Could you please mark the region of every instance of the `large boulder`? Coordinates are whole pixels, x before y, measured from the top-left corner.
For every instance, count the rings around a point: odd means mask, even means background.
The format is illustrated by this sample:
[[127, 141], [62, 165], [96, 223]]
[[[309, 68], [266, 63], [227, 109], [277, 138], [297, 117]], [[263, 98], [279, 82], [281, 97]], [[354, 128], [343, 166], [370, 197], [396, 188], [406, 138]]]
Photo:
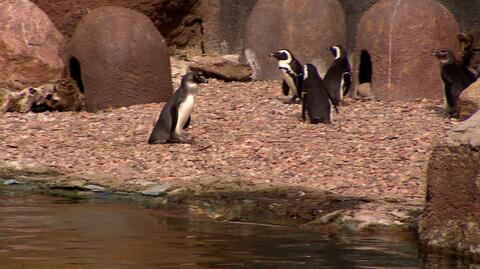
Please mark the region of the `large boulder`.
[[459, 98], [459, 105], [460, 119], [464, 120], [468, 118], [478, 111], [480, 108], [480, 81], [477, 81], [469, 86], [469, 87], [462, 92]]
[[480, 114], [478, 111], [474, 116], [454, 127], [448, 134], [446, 139], [434, 147], [427, 169], [427, 206], [419, 224], [419, 233], [421, 242], [428, 247], [448, 253], [453, 253], [480, 258]]
[[456, 52], [460, 50], [456, 35], [460, 30], [454, 17], [445, 7], [433, 0], [382, 0], [371, 7], [362, 17], [358, 27], [354, 60], [355, 65], [354, 70], [355, 84], [366, 83], [371, 83], [373, 95], [378, 98], [384, 100], [401, 100], [429, 98], [434, 99], [439, 99], [443, 97], [441, 80], [438, 62], [431, 54], [432, 50], [448, 49]]
[[333, 58], [327, 47], [337, 44], [345, 45], [346, 39], [346, 33], [345, 16], [343, 8], [337, 0], [259, 0], [250, 15], [246, 24], [244, 46], [244, 56], [247, 63], [253, 68], [253, 79], [278, 79], [282, 76], [278, 70], [276, 61], [269, 57], [270, 53], [283, 48], [290, 49], [295, 56], [302, 63], [315, 63], [321, 73], [325, 73]]
[[5, 0], [0, 2], [0, 87], [11, 90], [18, 90], [31, 85], [36, 85], [60, 79], [64, 74], [64, 64], [60, 53], [60, 49], [63, 41], [63, 37], [44, 12], [28, 0]]
[[172, 93], [170, 71], [170, 62], [168, 49], [163, 38], [148, 17], [138, 12], [120, 7], [101, 7], [92, 11], [81, 20], [66, 48], [66, 58], [69, 73], [77, 82], [81, 91], [85, 93], [87, 111], [95, 111], [103, 109], [145, 103], [166, 101]]

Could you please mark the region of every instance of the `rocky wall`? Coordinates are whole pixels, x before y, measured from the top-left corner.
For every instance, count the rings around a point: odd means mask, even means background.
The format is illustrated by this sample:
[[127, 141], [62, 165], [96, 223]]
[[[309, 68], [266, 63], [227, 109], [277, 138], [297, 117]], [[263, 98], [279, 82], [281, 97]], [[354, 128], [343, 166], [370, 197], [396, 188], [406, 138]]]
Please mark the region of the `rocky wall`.
[[154, 23], [157, 28], [165, 38], [170, 48], [186, 50], [191, 53], [216, 52], [225, 54], [234, 53], [240, 53], [243, 36], [243, 29], [247, 17], [257, 0], [148, 0], [144, 1], [132, 0], [78, 0], [74, 1], [68, 0], [33, 0], [40, 8], [44, 10], [67, 39], [71, 37], [75, 28], [82, 17], [95, 8], [102, 6], [118, 6], [132, 9], [147, 15]]
[[199, 8], [198, 13], [203, 22], [202, 28], [203, 30], [203, 50], [207, 52], [217, 52], [222, 54], [239, 53], [242, 49], [244, 34], [244, 29], [248, 16], [252, 10], [257, 1], [258, 0], [203, 0]]
[[192, 46], [199, 46], [200, 27], [196, 19], [195, 11], [199, 4], [199, 0], [147, 0], [143, 1], [133, 0], [77, 0], [73, 1], [69, 0], [31, 0], [38, 6], [48, 14], [57, 27], [65, 36], [68, 39], [72, 36], [75, 29], [80, 20], [89, 12], [101, 6], [118, 6], [132, 9], [148, 16], [166, 39], [169, 45], [174, 48], [181, 47], [185, 47], [188, 43]]
[[480, 113], [477, 113], [468, 120], [454, 127], [448, 134], [447, 139], [440, 141], [434, 148], [427, 169], [427, 206], [419, 224], [419, 234], [421, 242], [426, 247], [446, 253], [472, 257], [480, 259], [480, 151]]

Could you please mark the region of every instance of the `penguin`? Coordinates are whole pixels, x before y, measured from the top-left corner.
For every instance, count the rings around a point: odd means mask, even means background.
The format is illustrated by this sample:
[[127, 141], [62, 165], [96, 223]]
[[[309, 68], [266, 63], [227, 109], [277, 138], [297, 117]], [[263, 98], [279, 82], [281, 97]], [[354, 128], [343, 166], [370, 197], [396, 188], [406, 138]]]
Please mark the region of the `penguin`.
[[325, 85], [316, 68], [313, 64], [305, 64], [304, 69], [302, 99], [302, 119], [305, 123], [307, 113], [312, 124], [316, 124], [320, 123], [331, 124], [333, 120], [332, 110], [332, 106], [337, 109]]
[[350, 89], [351, 85], [352, 76], [351, 71], [351, 66], [349, 62], [347, 52], [345, 48], [339, 45], [335, 45], [328, 48], [334, 57], [334, 61], [327, 71], [324, 78], [324, 82], [332, 98], [335, 105], [338, 105], [348, 93]]
[[208, 81], [198, 74], [193, 72], [189, 72], [184, 76], [182, 78], [180, 86], [174, 94], [168, 101], [162, 110], [156, 124], [149, 137], [148, 144], [179, 143], [187, 142], [181, 135], [181, 131], [189, 126], [191, 118], [191, 113], [193, 109], [196, 96], [198, 89], [200, 83], [205, 83]]
[[460, 65], [464, 70], [471, 78], [475, 80], [480, 77], [480, 29], [476, 29], [476, 30], [466, 33], [463, 32], [457, 35], [461, 47], [460, 56]]
[[285, 49], [282, 49], [270, 54], [270, 56], [278, 60], [278, 66], [281, 71], [283, 76], [282, 89], [283, 94], [287, 97], [291, 91], [293, 97], [288, 103], [295, 103], [296, 99], [299, 98], [301, 99], [301, 92], [303, 80], [303, 67], [301, 63], [297, 60], [289, 50]]
[[433, 52], [432, 55], [439, 59], [440, 63], [441, 78], [444, 85], [444, 89], [445, 111], [447, 116], [452, 117], [458, 118], [459, 114], [458, 107], [458, 100], [460, 93], [475, 81], [465, 73], [462, 67], [458, 64], [452, 51], [446, 50], [440, 50], [442, 51]]

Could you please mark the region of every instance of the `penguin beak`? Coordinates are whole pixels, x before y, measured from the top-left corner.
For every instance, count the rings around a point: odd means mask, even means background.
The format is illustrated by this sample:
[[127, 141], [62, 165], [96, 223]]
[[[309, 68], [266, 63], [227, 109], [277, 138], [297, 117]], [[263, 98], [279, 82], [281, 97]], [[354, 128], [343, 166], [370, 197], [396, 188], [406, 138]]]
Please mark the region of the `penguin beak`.
[[278, 59], [279, 55], [276, 51], [275, 53], [271, 53], [270, 56], [271, 57]]
[[443, 51], [435, 51], [431, 53], [433, 54], [432, 55], [442, 61], [446, 60], [447, 58], [448, 60], [448, 54]]

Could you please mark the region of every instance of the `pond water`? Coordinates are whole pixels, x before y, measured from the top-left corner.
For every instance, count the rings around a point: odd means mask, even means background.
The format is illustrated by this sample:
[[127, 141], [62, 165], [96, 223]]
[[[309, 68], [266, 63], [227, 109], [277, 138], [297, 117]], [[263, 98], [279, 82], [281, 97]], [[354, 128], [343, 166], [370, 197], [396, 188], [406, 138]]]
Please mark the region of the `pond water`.
[[224, 269], [247, 268], [300, 268], [304, 269], [337, 268], [473, 268], [458, 262], [445, 260], [435, 256], [431, 257], [427, 260], [419, 258], [416, 242], [402, 241], [393, 242], [376, 239], [362, 239], [328, 238], [320, 234], [299, 231], [291, 228], [248, 224], [212, 222], [192, 219], [185, 214], [180, 216], [169, 211], [155, 209], [147, 209], [135, 204], [94, 199], [81, 201], [66, 198], [46, 196], [9, 190], [0, 190], [0, 268], [17, 269], [52, 268], [72, 269], [151, 268], [220, 268]]

